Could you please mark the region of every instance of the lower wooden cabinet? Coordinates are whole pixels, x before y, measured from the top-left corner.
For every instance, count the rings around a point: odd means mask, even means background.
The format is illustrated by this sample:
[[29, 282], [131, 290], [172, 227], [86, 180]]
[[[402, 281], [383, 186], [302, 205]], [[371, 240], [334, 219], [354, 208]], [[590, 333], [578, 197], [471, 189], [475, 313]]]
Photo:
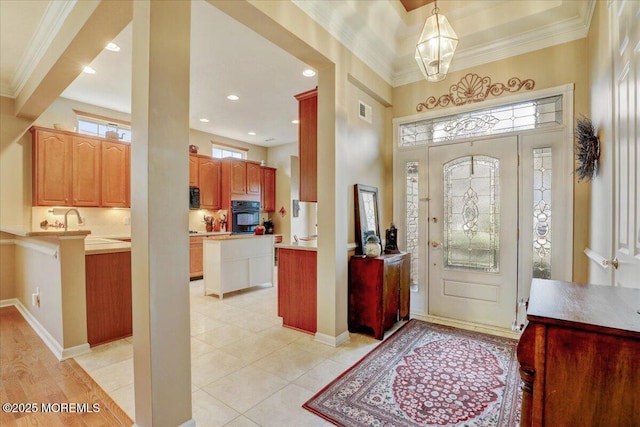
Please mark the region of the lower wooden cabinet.
[[637, 394], [640, 389], [640, 371], [637, 366], [640, 353], [640, 323], [637, 311], [640, 307], [640, 289], [582, 284], [550, 280], [533, 279], [527, 311], [528, 324], [520, 338], [517, 349], [523, 393], [520, 426], [640, 426], [640, 399]]
[[190, 278], [197, 278], [203, 276], [203, 242], [204, 236], [190, 236], [189, 255], [190, 253]]
[[123, 252], [89, 255], [85, 255], [87, 330], [87, 338], [89, 345], [93, 346], [130, 336], [132, 335], [132, 291], [131, 268], [131, 252]]
[[310, 250], [278, 248], [278, 316], [282, 317], [284, 326], [314, 334], [317, 330], [317, 252]]
[[410, 305], [410, 257], [406, 252], [399, 254], [387, 254], [372, 258], [360, 256], [353, 256], [349, 263], [349, 294], [348, 323], [350, 332], [355, 332], [363, 330], [372, 331], [375, 338], [382, 339], [385, 331], [391, 327], [400, 319], [408, 320]]

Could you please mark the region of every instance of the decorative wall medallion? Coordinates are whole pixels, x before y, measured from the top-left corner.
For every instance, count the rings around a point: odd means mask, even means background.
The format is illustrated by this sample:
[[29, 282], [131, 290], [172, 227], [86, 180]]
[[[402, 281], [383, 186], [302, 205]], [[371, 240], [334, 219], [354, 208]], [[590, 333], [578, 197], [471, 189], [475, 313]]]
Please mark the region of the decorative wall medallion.
[[450, 105], [458, 106], [472, 103], [485, 101], [488, 95], [499, 96], [506, 92], [512, 93], [520, 91], [523, 87], [526, 90], [532, 90], [535, 86], [535, 81], [531, 79], [522, 80], [514, 76], [508, 80], [506, 85], [502, 83], [491, 83], [491, 78], [487, 76], [483, 77], [473, 73], [467, 73], [458, 83], [451, 86], [448, 94], [441, 95], [437, 100], [434, 96], [429, 97], [424, 103], [419, 103], [415, 108], [419, 112], [425, 109], [432, 109], [436, 107], [444, 107]]

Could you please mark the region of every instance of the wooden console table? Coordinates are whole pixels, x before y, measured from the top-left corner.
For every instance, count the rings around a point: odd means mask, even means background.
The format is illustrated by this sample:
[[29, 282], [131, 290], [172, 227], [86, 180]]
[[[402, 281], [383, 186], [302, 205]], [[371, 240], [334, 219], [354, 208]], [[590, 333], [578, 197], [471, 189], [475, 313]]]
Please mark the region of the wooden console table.
[[534, 279], [532, 283], [527, 313], [528, 324], [519, 341], [517, 353], [523, 385], [521, 426], [640, 426], [640, 338], [640, 289], [578, 284], [568, 282]]
[[408, 320], [410, 307], [410, 256], [406, 253], [388, 254], [373, 258], [364, 257], [359, 255], [351, 257], [349, 264], [349, 315], [348, 319], [349, 331], [355, 332], [365, 327], [372, 329], [375, 338], [382, 339], [385, 331], [391, 327], [400, 319]]

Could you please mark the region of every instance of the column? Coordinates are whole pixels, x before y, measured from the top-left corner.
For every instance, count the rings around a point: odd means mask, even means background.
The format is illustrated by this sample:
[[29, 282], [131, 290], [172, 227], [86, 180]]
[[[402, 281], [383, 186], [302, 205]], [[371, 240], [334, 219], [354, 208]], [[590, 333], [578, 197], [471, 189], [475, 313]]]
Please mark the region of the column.
[[190, 26], [190, 1], [135, 1], [133, 15], [132, 128], [131, 171], [132, 182], [131, 191], [133, 310], [135, 410], [136, 426], [168, 427], [194, 425], [191, 413], [191, 383], [190, 362], [188, 214], [187, 194], [188, 184]]

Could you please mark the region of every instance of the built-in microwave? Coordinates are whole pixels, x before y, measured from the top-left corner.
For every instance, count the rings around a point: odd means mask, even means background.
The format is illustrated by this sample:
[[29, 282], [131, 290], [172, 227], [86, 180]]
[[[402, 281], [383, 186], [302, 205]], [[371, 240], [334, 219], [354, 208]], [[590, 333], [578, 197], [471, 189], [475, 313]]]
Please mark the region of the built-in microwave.
[[189, 205], [190, 209], [199, 209], [200, 207], [200, 191], [198, 187], [194, 187], [192, 185], [189, 189]]
[[260, 202], [254, 201], [234, 200], [236, 201], [231, 201], [231, 211], [232, 233], [235, 234], [244, 234], [253, 233], [256, 226], [260, 225]]

